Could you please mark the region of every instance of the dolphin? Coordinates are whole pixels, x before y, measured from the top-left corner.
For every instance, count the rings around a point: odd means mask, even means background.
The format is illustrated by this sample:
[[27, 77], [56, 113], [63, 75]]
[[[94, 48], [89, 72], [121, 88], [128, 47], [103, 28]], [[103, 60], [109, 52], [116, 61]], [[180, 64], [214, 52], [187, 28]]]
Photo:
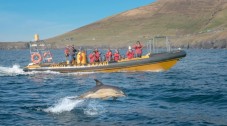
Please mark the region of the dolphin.
[[124, 97], [126, 96], [124, 92], [118, 87], [108, 85], [104, 85], [103, 83], [96, 79], [94, 79], [96, 82], [96, 86], [91, 89], [78, 97], [75, 99], [101, 99], [105, 100], [106, 99], [113, 98], [113, 100], [115, 100], [119, 97]]

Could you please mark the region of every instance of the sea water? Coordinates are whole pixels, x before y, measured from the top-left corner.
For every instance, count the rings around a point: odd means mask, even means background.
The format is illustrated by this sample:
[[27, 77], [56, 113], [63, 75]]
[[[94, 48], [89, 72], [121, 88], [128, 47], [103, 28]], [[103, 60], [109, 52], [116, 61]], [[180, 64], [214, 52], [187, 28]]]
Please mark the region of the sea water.
[[[0, 50], [0, 125], [92, 125], [155, 125], [209, 125], [213, 126], [218, 125], [227, 125], [227, 50], [223, 49], [199, 50], [193, 49], [191, 50], [186, 50], [187, 56], [181, 60], [171, 69], [165, 72], [133, 72], [111, 73], [61, 73], [48, 71], [44, 72], [23, 72], [22, 68], [30, 62], [29, 50]], [[95, 84], [95, 78], [103, 82], [103, 83], [120, 87], [128, 96], [114, 100], [111, 99], [107, 100], [92, 99], [88, 100], [83, 99], [77, 100], [71, 97], [76, 97], [92, 88]], [[56, 62], [65, 61], [64, 57], [63, 50], [52, 50]]]

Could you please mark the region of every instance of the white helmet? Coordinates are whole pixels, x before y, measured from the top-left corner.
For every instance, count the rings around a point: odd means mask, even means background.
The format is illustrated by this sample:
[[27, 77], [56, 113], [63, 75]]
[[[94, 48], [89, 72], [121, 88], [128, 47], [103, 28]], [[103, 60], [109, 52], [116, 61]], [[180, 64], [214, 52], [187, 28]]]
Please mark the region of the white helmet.
[[128, 48], [130, 51], [132, 49], [130, 45]]

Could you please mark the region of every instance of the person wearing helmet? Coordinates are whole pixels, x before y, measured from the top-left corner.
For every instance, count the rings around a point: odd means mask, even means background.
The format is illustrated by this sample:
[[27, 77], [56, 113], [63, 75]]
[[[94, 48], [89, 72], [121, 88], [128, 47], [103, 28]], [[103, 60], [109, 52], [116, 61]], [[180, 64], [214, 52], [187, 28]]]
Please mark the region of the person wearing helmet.
[[134, 53], [131, 47], [130, 45], [126, 54], [127, 58], [130, 59], [134, 58]]

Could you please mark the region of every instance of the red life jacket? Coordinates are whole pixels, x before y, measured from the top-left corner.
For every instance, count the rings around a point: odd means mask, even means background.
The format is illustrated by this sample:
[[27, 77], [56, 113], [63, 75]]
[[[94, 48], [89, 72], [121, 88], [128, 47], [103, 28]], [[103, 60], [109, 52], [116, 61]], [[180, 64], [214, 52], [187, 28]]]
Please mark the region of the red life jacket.
[[92, 52], [89, 56], [90, 60], [90, 63], [94, 63], [95, 61], [95, 54], [94, 56]]
[[111, 60], [112, 56], [112, 52], [110, 51], [109, 50], [106, 54], [106, 58], [107, 60]]
[[142, 54], [142, 47], [144, 47], [140, 44], [138, 45], [134, 45], [134, 47], [136, 54]]
[[132, 50], [131, 52], [129, 51], [128, 50], [126, 54], [128, 59], [130, 59], [134, 58], [134, 52]]
[[114, 61], [118, 61], [120, 58], [120, 54], [119, 53], [115, 53], [114, 56]]
[[64, 51], [65, 55], [69, 55], [69, 51], [70, 52], [69, 48], [66, 47]]
[[95, 51], [95, 61], [99, 62], [100, 56], [100, 54], [98, 50], [96, 53]]

